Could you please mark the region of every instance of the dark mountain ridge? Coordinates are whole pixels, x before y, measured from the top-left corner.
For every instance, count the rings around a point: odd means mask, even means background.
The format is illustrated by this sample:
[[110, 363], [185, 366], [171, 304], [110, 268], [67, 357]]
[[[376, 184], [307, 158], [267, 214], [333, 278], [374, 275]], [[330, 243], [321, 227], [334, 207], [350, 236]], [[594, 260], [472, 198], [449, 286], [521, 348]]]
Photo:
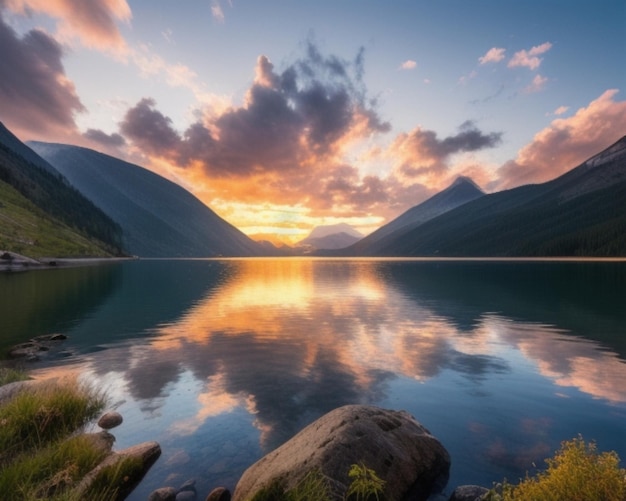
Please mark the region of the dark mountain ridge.
[[143, 257], [200, 257], [261, 255], [265, 253], [262, 247], [224, 220], [184, 188], [144, 168], [86, 148], [68, 145], [37, 142], [29, 142], [30, 146], [64, 176], [69, 182], [119, 224], [123, 231], [124, 247], [132, 254]]
[[542, 184], [524, 186], [483, 196], [428, 221], [406, 233], [386, 239], [380, 247], [380, 255], [393, 256], [626, 256], [626, 136], [572, 170], [553, 180]]
[[344, 250], [347, 255], [376, 256], [385, 246], [387, 241], [399, 237], [426, 222], [442, 214], [477, 198], [481, 197], [485, 194], [469, 177], [459, 176], [449, 187], [431, 197], [422, 203], [411, 208], [393, 220]]

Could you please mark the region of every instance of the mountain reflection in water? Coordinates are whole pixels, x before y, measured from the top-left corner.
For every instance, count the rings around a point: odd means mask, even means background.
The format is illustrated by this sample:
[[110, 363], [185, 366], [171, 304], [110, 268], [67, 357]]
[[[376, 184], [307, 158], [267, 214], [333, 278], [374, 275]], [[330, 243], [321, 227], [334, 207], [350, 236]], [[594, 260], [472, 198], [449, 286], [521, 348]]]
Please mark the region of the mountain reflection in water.
[[143, 261], [123, 264], [98, 309], [69, 329], [67, 347], [76, 354], [41, 371], [48, 374], [78, 369], [103, 383], [126, 421], [116, 434], [119, 447], [151, 439], [159, 441], [165, 453], [131, 499], [144, 499], [153, 488], [197, 476], [201, 489], [223, 484], [231, 489], [244, 468], [324, 413], [347, 403], [365, 403], [408, 410], [438, 437], [451, 452], [453, 463], [450, 488], [460, 483], [483, 483], [520, 477], [556, 449], [561, 441], [582, 433], [585, 439], [597, 439], [600, 449], [614, 449], [626, 460], [626, 412], [625, 311], [621, 304], [626, 294], [626, 263], [266, 259], [247, 260]]

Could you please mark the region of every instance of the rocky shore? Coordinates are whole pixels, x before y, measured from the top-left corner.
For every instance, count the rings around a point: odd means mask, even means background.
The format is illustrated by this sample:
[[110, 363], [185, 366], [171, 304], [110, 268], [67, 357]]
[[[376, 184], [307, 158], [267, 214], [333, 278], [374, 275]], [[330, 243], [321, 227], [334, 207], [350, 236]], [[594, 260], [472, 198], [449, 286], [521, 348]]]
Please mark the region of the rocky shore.
[[103, 257], [81, 258], [69, 258], [43, 257], [36, 259], [13, 252], [0, 250], [0, 271], [15, 272], [42, 269], [48, 269], [60, 267], [70, 267], [96, 265], [136, 259], [132, 257]]
[[[279, 487], [286, 492], [296, 487], [313, 472], [319, 474], [326, 486], [328, 499], [339, 501], [346, 499], [351, 483], [349, 472], [353, 465], [365, 465], [378, 476], [384, 485], [381, 499], [403, 501], [446, 500], [440, 493], [447, 483], [451, 460], [448, 451], [428, 430], [407, 412], [362, 405], [347, 405], [329, 412], [302, 430], [286, 443], [262, 458], [245, 471], [232, 494], [226, 487], [216, 487], [205, 497], [197, 492], [194, 479], [190, 479], [179, 486], [164, 486], [151, 493], [148, 501], [185, 501], [205, 499], [209, 501], [248, 501], [269, 488]], [[130, 479], [124, 490], [122, 499], [128, 495], [162, 453], [159, 444], [155, 442], [144, 443], [121, 451], [113, 451], [114, 436], [108, 431], [122, 424], [124, 418], [113, 410], [102, 415], [98, 422], [101, 432], [89, 435], [102, 447], [107, 447], [107, 455], [102, 464], [83, 479], [79, 488], [87, 490], [100, 469], [117, 464], [127, 458], [135, 458], [141, 465], [135, 478]], [[8, 352], [11, 357], [33, 361], [61, 344], [66, 336], [50, 335], [35, 338], [15, 346]], [[461, 486], [456, 489], [448, 501], [475, 501], [486, 499], [490, 491], [481, 486]], [[0, 387], [0, 405], [20, 391], [33, 386], [36, 381], [21, 381]]]

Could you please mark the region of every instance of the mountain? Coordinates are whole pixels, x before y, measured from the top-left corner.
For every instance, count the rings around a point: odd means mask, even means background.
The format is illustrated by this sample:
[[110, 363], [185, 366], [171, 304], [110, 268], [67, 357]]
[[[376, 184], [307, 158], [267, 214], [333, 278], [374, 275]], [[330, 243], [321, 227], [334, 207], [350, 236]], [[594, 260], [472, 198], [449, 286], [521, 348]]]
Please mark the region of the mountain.
[[406, 233], [390, 236], [380, 243], [379, 254], [393, 256], [626, 256], [626, 136], [614, 144], [558, 178], [542, 184], [524, 186], [483, 196], [426, 222]]
[[132, 254], [144, 257], [186, 257], [249, 256], [263, 254], [263, 249], [244, 234], [221, 218], [194, 196], [180, 186], [144, 168], [92, 150], [76, 146], [36, 142], [32, 142], [28, 145], [63, 175], [74, 186], [120, 225], [123, 231], [124, 248]]
[[120, 254], [122, 250], [121, 229], [113, 220], [77, 190], [47, 162], [25, 145], [0, 123], [0, 180], [2, 184], [0, 210], [1, 221], [0, 239], [3, 249], [39, 257], [44, 256], [67, 257]]
[[434, 218], [459, 206], [483, 196], [484, 192], [468, 177], [459, 176], [450, 186], [418, 205], [413, 207], [344, 251], [350, 255], [375, 255], [386, 246], [388, 241], [395, 239]]
[[363, 238], [363, 235], [351, 226], [346, 223], [340, 223], [332, 225], [324, 225], [315, 227], [307, 237], [296, 244], [297, 247], [307, 247], [313, 250], [317, 249], [324, 250], [342, 249], [351, 245]]

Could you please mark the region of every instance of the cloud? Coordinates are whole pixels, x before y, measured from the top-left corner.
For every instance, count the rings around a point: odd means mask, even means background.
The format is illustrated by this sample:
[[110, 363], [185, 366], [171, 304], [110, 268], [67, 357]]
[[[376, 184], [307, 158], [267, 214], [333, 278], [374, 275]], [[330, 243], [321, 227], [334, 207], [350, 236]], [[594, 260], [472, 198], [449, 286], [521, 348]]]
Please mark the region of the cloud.
[[410, 132], [399, 134], [389, 148], [388, 154], [395, 159], [396, 163], [395, 169], [400, 179], [409, 180], [407, 179], [418, 180], [427, 186], [432, 184], [432, 179], [440, 176], [449, 170], [449, 157], [457, 153], [472, 152], [497, 146], [501, 141], [502, 133], [496, 132], [486, 134], [479, 130], [473, 121], [467, 121], [460, 126], [457, 134], [440, 139], [435, 131], [424, 129], [418, 126]]
[[528, 86], [523, 89], [523, 92], [527, 94], [532, 93], [536, 93], [542, 91], [545, 87], [546, 83], [548, 82], [548, 78], [538, 74], [534, 76], [532, 82]]
[[[212, 0], [211, 5], [211, 13], [213, 17], [217, 22], [221, 23], [225, 23], [225, 16], [220, 0]], [[230, 0], [227, 2], [232, 8], [232, 1]]]
[[486, 54], [478, 59], [480, 64], [482, 65], [490, 63], [495, 63], [499, 62], [505, 58], [506, 49], [502, 48], [492, 47], [494, 48], [489, 49]]
[[550, 125], [535, 135], [532, 142], [519, 151], [517, 158], [506, 163], [499, 168], [498, 175], [497, 188], [502, 189], [518, 186], [523, 184], [544, 182], [554, 178], [575, 167], [622, 137], [626, 130], [626, 101], [616, 101], [617, 88], [606, 91], [586, 107], [580, 108], [572, 117], [555, 119]]
[[508, 67], [512, 68], [515, 67], [527, 67], [532, 70], [537, 69], [544, 60], [538, 56], [545, 53], [551, 49], [552, 45], [550, 42], [546, 42], [540, 45], [532, 47], [530, 50], [522, 50], [515, 53], [508, 63]]
[[559, 116], [565, 114], [569, 109], [569, 107], [567, 106], [562, 106], [564, 105], [560, 106], [552, 113], [555, 115]]
[[52, 37], [40, 30], [31, 30], [20, 38], [14, 30], [4, 22], [0, 10], [0, 88], [0, 100], [2, 112], [2, 120], [19, 135], [21, 130], [57, 138], [62, 137], [76, 130], [74, 115], [85, 110], [76, 92], [74, 85], [67, 77], [62, 63], [63, 49]]
[[399, 69], [404, 70], [410, 70], [414, 69], [418, 66], [417, 65], [416, 61], [410, 59], [405, 61], [401, 64]]
[[6, 0], [8, 8], [17, 13], [27, 14], [31, 12], [40, 13], [56, 18], [58, 25], [58, 35], [61, 40], [67, 40], [77, 37], [88, 47], [106, 51], [118, 52], [123, 50], [126, 44], [118, 28], [118, 22], [130, 22], [133, 14], [126, 0], [93, 0], [89, 1], [79, 0]]
[[[359, 179], [353, 176], [338, 175], [345, 164], [343, 157], [348, 145], [366, 140], [373, 135], [389, 131], [390, 127], [377, 113], [374, 100], [368, 98], [363, 83], [363, 54], [360, 50], [352, 61], [322, 54], [313, 43], [309, 42], [302, 57], [279, 72], [266, 56], [260, 56], [257, 61], [254, 80], [241, 106], [231, 106], [218, 113], [199, 110], [200, 118], [183, 131], [175, 131], [171, 120], [158, 111], [155, 100], [144, 98], [127, 112], [120, 126], [120, 131], [133, 144], [150, 156], [162, 158], [185, 170], [197, 179], [202, 175], [210, 179], [214, 197], [236, 190], [241, 201], [274, 201], [278, 195], [282, 201], [297, 203], [306, 198], [317, 208], [340, 199], [342, 203], [355, 205], [365, 200], [383, 200], [381, 189], [373, 179]], [[331, 178], [351, 183], [348, 191], [334, 190], [342, 196], [332, 197], [323, 191]], [[231, 182], [237, 179], [250, 181], [237, 187]]]
[[89, 129], [82, 135], [87, 139], [94, 142], [106, 147], [112, 147], [114, 148], [122, 146], [126, 144], [126, 142], [123, 136], [117, 133], [108, 134], [100, 130], [93, 129]]
[[154, 109], [155, 101], [151, 99], [146, 98], [141, 100], [138, 104], [127, 112], [124, 120], [121, 125], [121, 132], [128, 137], [140, 148], [150, 155], [164, 156], [178, 147], [181, 142], [181, 140], [176, 131], [173, 129], [171, 119], [166, 117], [158, 111]]

